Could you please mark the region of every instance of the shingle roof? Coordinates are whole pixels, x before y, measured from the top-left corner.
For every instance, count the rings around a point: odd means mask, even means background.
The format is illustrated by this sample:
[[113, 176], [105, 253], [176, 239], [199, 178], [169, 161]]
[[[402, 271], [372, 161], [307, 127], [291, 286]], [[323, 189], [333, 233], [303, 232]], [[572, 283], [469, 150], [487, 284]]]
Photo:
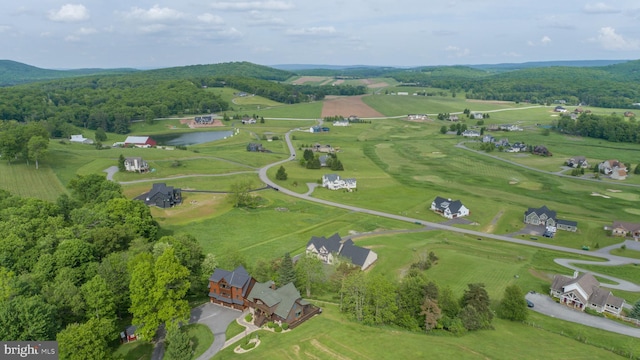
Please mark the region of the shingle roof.
[[343, 244], [343, 246], [339, 254], [344, 257], [349, 259], [354, 265], [363, 266], [371, 250], [361, 247], [354, 245], [352, 241], [350, 240]]
[[239, 266], [231, 272], [220, 268], [217, 268], [209, 279], [211, 281], [218, 282], [224, 279], [230, 286], [239, 288], [243, 288], [243, 296], [246, 289], [245, 285], [247, 285], [251, 277], [243, 266]]
[[640, 224], [636, 223], [624, 222], [618, 221], [614, 221], [613, 224], [613, 228], [621, 228], [629, 232], [634, 232], [640, 230]]
[[312, 244], [313, 244], [316, 249], [320, 249], [321, 247], [325, 247], [329, 253], [337, 253], [340, 251], [341, 241], [340, 237], [337, 233], [328, 238], [322, 237], [313, 237], [308, 241], [307, 247]]
[[339, 179], [339, 176], [336, 174], [326, 174], [322, 176], [324, 178], [331, 182], [334, 182]]
[[277, 306], [274, 311], [275, 314], [284, 319], [286, 319], [296, 301], [301, 298], [300, 294], [293, 283], [289, 283], [275, 290], [270, 287], [274, 283], [270, 281], [265, 283], [256, 283], [250, 293], [248, 299], [253, 302], [258, 299], [265, 303], [269, 307]]
[[548, 218], [556, 219], [556, 212], [551, 210], [544, 205], [542, 207], [538, 208], [527, 208], [529, 209], [525, 212], [525, 216], [535, 212], [538, 216], [541, 216], [542, 214], [546, 214]]
[[149, 138], [148, 136], [129, 136], [125, 139], [124, 143], [127, 144], [131, 143], [132, 144], [145, 144]]
[[557, 219], [556, 223], [559, 225], [561, 225], [577, 227], [577, 223], [576, 221], [572, 221], [568, 220]]

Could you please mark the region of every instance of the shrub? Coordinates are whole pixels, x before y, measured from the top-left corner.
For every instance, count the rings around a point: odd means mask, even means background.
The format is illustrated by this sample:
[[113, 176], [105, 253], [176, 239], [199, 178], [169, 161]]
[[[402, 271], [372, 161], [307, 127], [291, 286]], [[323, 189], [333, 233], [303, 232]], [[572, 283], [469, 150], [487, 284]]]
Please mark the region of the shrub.
[[275, 332], [278, 333], [282, 332], [282, 330], [283, 330], [281, 326], [276, 325], [276, 327], [274, 329]]
[[241, 348], [245, 350], [249, 350], [254, 348], [256, 345], [256, 343], [254, 342], [248, 342], [246, 343], [241, 345]]
[[269, 328], [273, 328], [275, 327], [275, 323], [273, 321], [269, 321], [267, 324], [268, 329]]
[[591, 315], [600, 317], [604, 317], [604, 314], [600, 313], [593, 309], [586, 307], [588, 308], [585, 308], [584, 312]]
[[289, 326], [289, 324], [287, 323], [283, 323], [282, 325], [282, 329], [284, 330], [288, 330]]
[[249, 323], [251, 323], [253, 319], [252, 316], [252, 314], [250, 313], [245, 316], [245, 321]]

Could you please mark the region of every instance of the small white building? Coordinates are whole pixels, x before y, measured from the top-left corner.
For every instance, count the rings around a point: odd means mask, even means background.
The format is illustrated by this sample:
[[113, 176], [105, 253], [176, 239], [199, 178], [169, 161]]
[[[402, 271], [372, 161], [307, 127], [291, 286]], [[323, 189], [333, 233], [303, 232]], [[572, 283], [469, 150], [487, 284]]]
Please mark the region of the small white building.
[[333, 126], [350, 126], [350, 124], [349, 120], [345, 119], [340, 119], [342, 120], [338, 120], [333, 123]]
[[70, 142], [73, 142], [87, 144], [93, 144], [94, 142], [92, 139], [86, 138], [81, 134], [77, 135], [71, 135]]
[[449, 219], [451, 219], [459, 217], [468, 216], [470, 213], [469, 209], [462, 204], [460, 200], [447, 199], [437, 196], [432, 203], [430, 209], [436, 212]]

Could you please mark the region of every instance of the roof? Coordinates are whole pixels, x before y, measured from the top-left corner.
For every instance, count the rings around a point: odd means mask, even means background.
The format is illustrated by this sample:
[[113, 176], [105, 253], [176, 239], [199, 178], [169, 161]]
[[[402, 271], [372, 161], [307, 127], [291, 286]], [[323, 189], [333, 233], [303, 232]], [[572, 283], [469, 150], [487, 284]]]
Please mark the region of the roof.
[[575, 221], [565, 220], [557, 219], [556, 222], [558, 225], [562, 225], [569, 226], [577, 227], [577, 222]]
[[535, 213], [539, 216], [543, 214], [546, 214], [548, 218], [556, 219], [556, 212], [551, 210], [544, 205], [542, 207], [538, 208], [530, 208], [525, 212], [525, 216], [531, 214], [531, 213]]
[[232, 271], [228, 271], [220, 268], [217, 268], [209, 279], [208, 281], [219, 282], [224, 279], [226, 283], [233, 287], [243, 288], [243, 297], [245, 294], [246, 286], [251, 278], [251, 277], [243, 266], [239, 266]]
[[313, 237], [308, 241], [307, 247], [312, 244], [313, 244], [316, 249], [323, 247], [330, 253], [339, 253], [342, 239], [337, 233], [328, 238], [322, 237]]
[[287, 318], [293, 306], [297, 300], [301, 299], [301, 295], [293, 283], [289, 283], [275, 290], [272, 289], [273, 281], [269, 281], [265, 283], [256, 283], [249, 294], [248, 299], [253, 302], [259, 299], [269, 307], [277, 306], [274, 311], [275, 314], [284, 319]]
[[339, 176], [336, 174], [325, 174], [324, 176], [323, 174], [323, 179], [325, 179], [330, 182], [333, 182], [339, 180]]
[[349, 240], [344, 243], [340, 252], [340, 255], [344, 257], [349, 259], [353, 264], [361, 267], [364, 265], [367, 258], [371, 250], [361, 247], [354, 245], [352, 241]]
[[449, 209], [452, 213], [458, 213], [459, 211], [463, 206], [463, 205], [460, 200], [456, 200], [446, 199], [438, 196], [434, 199], [435, 207], [435, 208], [443, 210]]
[[129, 136], [125, 139], [124, 143], [126, 144], [128, 143], [135, 144], [146, 144], [146, 143], [149, 139], [149, 137], [147, 136]]
[[126, 156], [125, 161], [132, 162], [130, 161], [134, 161], [138, 160], [137, 161], [141, 162], [143, 161], [142, 157], [127, 157]]
[[640, 230], [640, 224], [636, 223], [625, 222], [619, 221], [614, 221], [613, 223], [613, 227], [614, 229], [619, 228], [621, 228], [629, 232], [634, 232]]
[[168, 186], [164, 183], [153, 183], [152, 188], [146, 196], [149, 198], [151, 198], [157, 194], [161, 194], [169, 196], [173, 196], [173, 192], [174, 190], [173, 186]]

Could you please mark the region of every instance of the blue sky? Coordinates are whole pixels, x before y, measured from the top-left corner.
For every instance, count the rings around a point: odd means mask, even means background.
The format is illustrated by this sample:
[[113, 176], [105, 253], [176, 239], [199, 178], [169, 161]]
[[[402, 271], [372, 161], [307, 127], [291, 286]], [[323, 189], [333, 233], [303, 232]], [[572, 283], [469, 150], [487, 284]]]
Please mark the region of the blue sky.
[[44, 68], [133, 67], [142, 68], [208, 64], [232, 61], [248, 61], [264, 65], [285, 64], [379, 65], [402, 66], [472, 64], [559, 60], [640, 59], [640, 3], [636, 0], [605, 1], [491, 0], [263, 0], [250, 1], [218, 0], [151, 1], [129, 0], [82, 0], [75, 2], [48, 0], [14, 0], [0, 3], [0, 59], [9, 59]]

